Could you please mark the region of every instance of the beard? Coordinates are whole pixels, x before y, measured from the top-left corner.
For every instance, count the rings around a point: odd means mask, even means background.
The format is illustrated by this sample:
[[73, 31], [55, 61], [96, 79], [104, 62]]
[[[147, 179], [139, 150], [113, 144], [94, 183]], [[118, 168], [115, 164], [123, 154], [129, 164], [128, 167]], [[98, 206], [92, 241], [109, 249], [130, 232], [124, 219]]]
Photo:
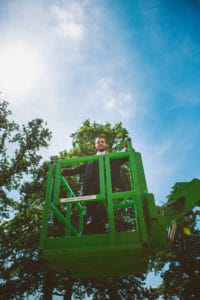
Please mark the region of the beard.
[[97, 151], [102, 152], [106, 151], [105, 150], [105, 146], [104, 148], [98, 148]]

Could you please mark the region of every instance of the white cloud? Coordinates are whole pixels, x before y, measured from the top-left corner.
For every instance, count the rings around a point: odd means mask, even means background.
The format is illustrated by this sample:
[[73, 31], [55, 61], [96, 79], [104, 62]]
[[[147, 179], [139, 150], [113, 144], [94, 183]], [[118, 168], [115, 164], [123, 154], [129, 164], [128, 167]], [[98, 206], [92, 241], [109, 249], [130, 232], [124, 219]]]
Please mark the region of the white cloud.
[[105, 116], [108, 115], [110, 119], [116, 119], [114, 120], [124, 119], [126, 120], [130, 118], [134, 118], [135, 115], [139, 113], [143, 114], [145, 109], [142, 105], [140, 100], [138, 96], [136, 91], [134, 96], [132, 91], [128, 91], [123, 85], [120, 88], [118, 80], [109, 78], [102, 78], [97, 81], [96, 85], [91, 93], [90, 92], [89, 99], [90, 107], [92, 106], [94, 110], [100, 107], [103, 112]]
[[85, 32], [85, 16], [83, 8], [80, 4], [76, 3], [69, 3], [71, 4], [66, 7], [62, 8], [57, 5], [52, 5], [50, 8], [50, 12], [51, 14], [54, 18], [56, 23], [55, 26], [55, 32], [61, 37], [65, 39], [67, 39], [75, 41], [79, 41], [83, 39]]

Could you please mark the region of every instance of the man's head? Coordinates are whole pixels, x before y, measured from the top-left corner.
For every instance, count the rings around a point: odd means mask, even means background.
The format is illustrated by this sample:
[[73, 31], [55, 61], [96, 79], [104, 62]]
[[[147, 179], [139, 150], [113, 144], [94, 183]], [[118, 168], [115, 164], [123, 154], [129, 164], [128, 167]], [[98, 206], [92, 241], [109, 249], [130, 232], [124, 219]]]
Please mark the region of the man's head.
[[106, 144], [105, 138], [101, 137], [97, 137], [95, 140], [95, 146], [97, 151], [100, 152], [104, 152], [106, 148], [107, 145]]

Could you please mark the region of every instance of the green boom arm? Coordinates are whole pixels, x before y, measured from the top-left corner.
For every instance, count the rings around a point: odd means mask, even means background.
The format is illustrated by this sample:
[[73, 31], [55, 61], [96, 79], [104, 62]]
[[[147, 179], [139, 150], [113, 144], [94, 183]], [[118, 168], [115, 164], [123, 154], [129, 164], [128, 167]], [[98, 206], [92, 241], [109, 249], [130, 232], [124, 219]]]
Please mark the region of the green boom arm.
[[180, 182], [175, 184], [170, 195], [169, 194], [168, 200], [166, 204], [162, 209], [163, 213], [163, 217], [166, 225], [170, 225], [172, 221], [173, 222], [177, 222], [177, 223], [182, 221], [184, 216], [192, 210], [195, 206], [199, 206], [200, 204], [200, 180], [198, 179], [194, 179], [190, 182]]

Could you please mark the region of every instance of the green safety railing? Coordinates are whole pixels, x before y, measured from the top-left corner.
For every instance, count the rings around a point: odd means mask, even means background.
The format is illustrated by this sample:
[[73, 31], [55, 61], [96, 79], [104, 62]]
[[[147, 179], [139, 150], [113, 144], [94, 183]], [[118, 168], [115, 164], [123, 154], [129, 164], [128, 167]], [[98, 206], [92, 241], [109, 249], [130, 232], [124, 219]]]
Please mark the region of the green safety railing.
[[[148, 235], [142, 207], [143, 203], [140, 199], [144, 199], [148, 192], [144, 173], [140, 153], [134, 151], [132, 147], [131, 141], [127, 141], [127, 151], [123, 152], [106, 154], [105, 156], [99, 155], [68, 159], [69, 160], [60, 160], [56, 163], [50, 165], [47, 182], [45, 198], [44, 214], [43, 218], [40, 242], [40, 248], [44, 247], [44, 242], [48, 235], [48, 220], [50, 211], [65, 227], [65, 236], [75, 235], [80, 236], [84, 226], [84, 217], [86, 213], [84, 206], [84, 203], [91, 201], [103, 201], [107, 210], [109, 234], [109, 239], [111, 244], [115, 244], [115, 233], [114, 210], [116, 209], [133, 208], [133, 218], [135, 218], [136, 227], [133, 229], [139, 232], [142, 243], [148, 243]], [[61, 173], [61, 169], [64, 167], [71, 167], [91, 161], [98, 161], [99, 167], [100, 193], [96, 195], [80, 196], [76, 196], [65, 177]], [[110, 162], [114, 159], [119, 159], [121, 158], [127, 158], [130, 174], [130, 189], [126, 191], [122, 191], [118, 192], [112, 191], [112, 180]], [[79, 212], [79, 225], [76, 229], [71, 222], [72, 208], [74, 204]], [[66, 193], [66, 197], [60, 197], [60, 191], [63, 186]], [[58, 209], [61, 205], [66, 207], [64, 216]]]

